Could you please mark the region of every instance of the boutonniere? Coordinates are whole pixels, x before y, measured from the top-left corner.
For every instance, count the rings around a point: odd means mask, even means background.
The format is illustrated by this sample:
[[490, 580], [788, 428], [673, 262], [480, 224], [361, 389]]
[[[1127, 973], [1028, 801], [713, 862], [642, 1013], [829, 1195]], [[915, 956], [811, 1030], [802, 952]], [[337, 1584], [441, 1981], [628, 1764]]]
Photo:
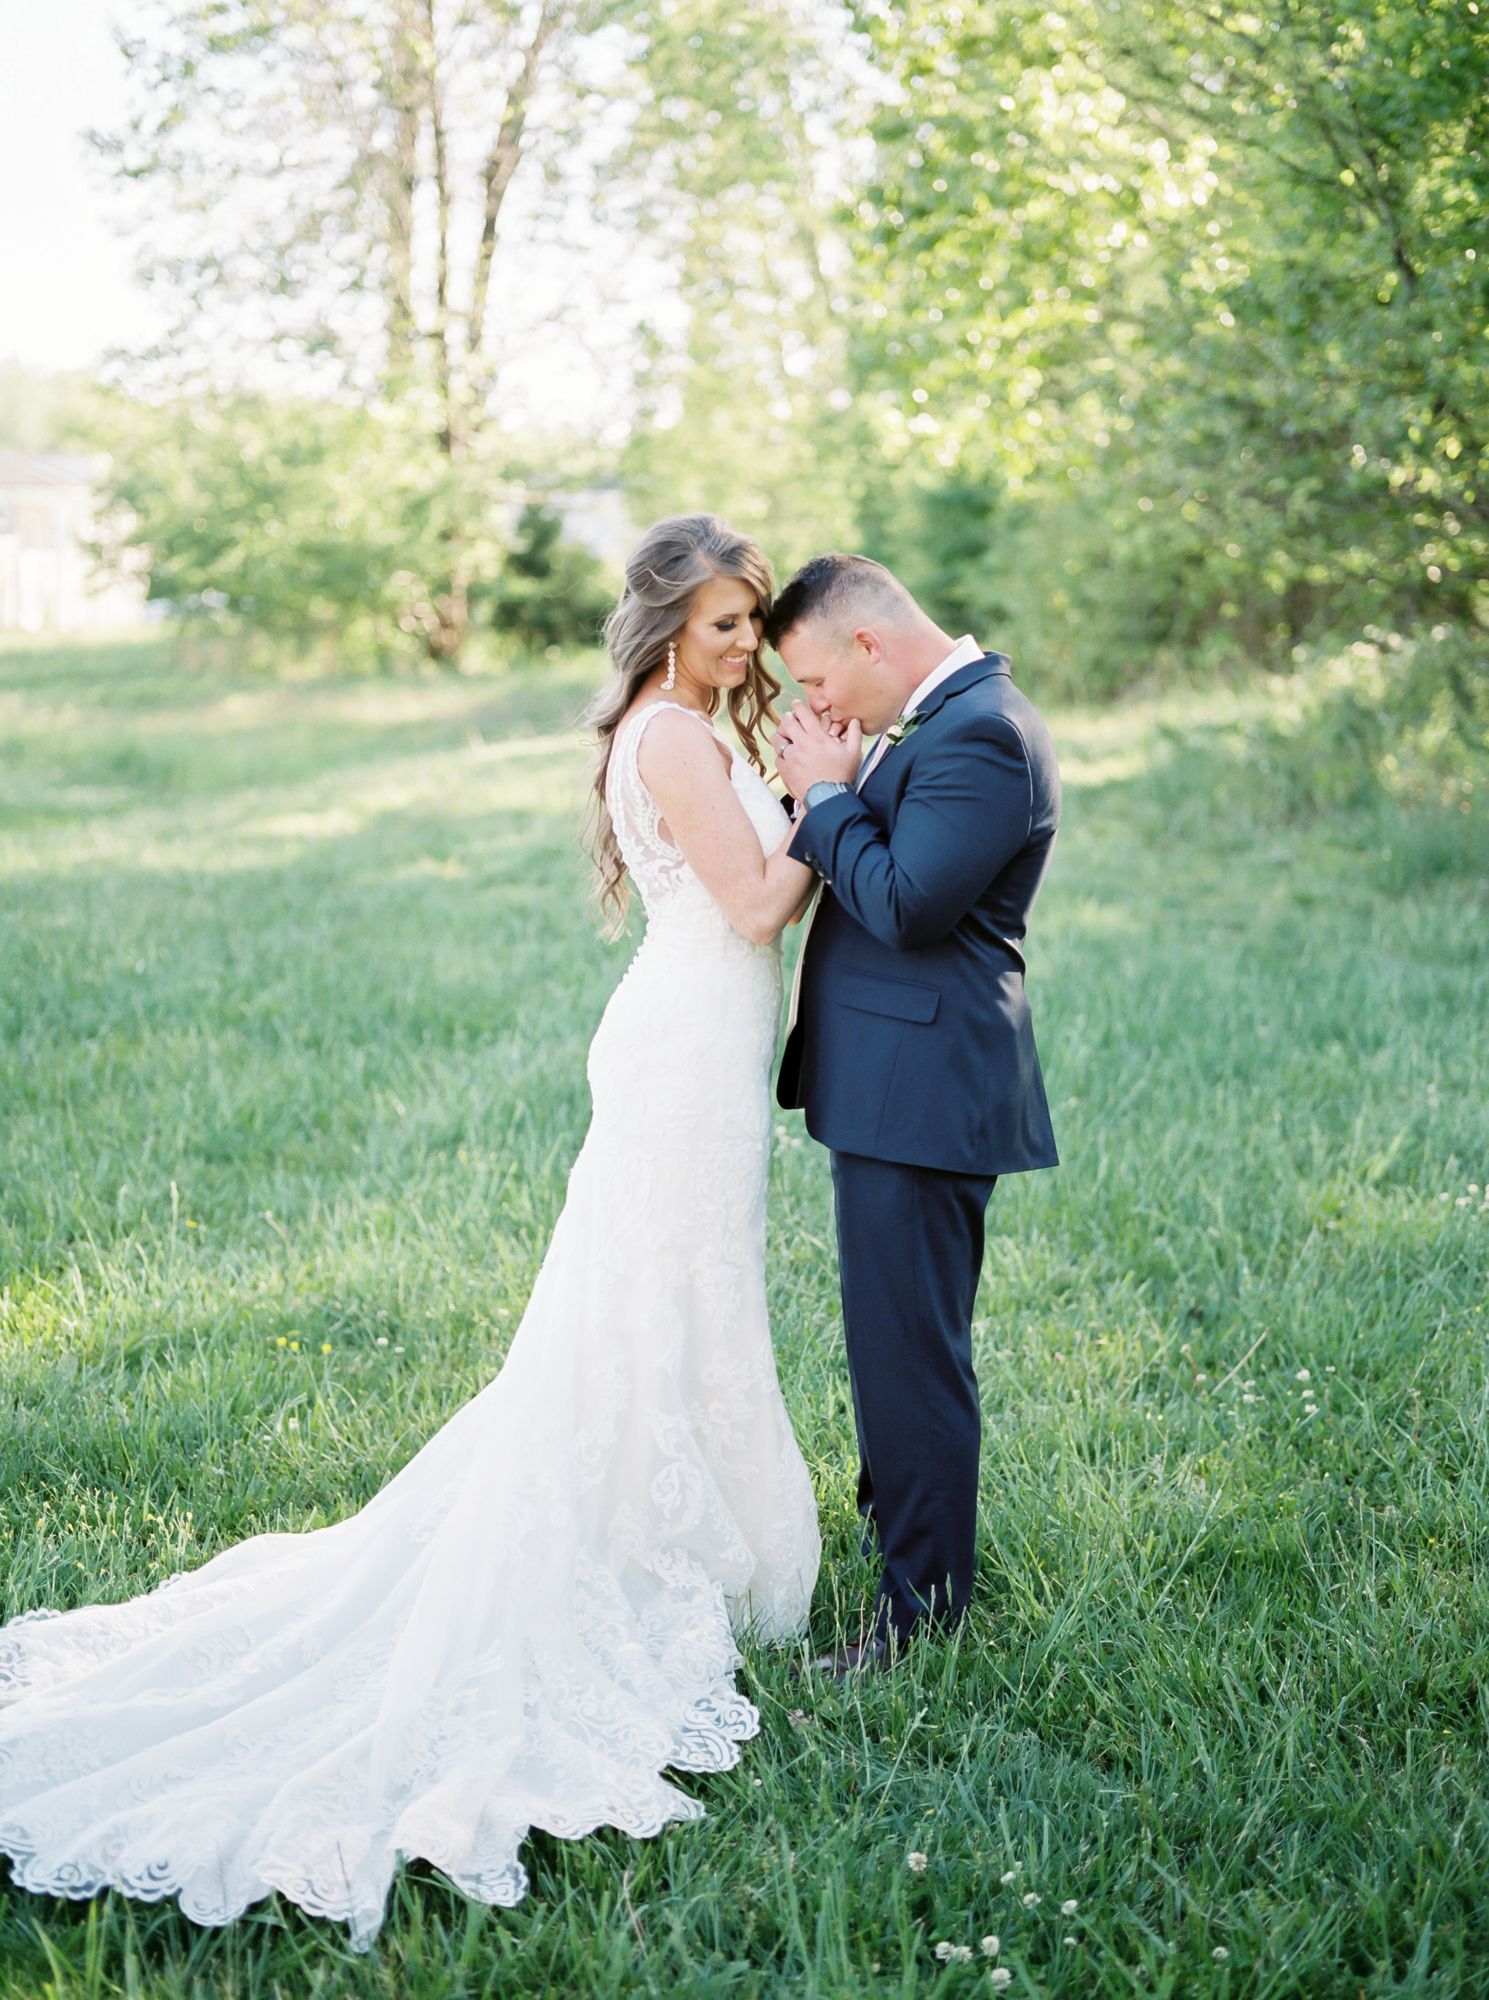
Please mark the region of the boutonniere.
[[897, 747], [920, 725], [922, 718], [918, 711], [897, 719], [885, 732], [886, 749]]

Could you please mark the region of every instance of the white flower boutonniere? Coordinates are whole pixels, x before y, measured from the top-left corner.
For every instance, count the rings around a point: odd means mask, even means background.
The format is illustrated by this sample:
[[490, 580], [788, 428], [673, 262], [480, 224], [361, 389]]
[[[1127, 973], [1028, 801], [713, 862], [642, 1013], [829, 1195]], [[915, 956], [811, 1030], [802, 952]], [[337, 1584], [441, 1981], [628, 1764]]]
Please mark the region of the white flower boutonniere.
[[920, 724], [922, 718], [918, 711], [897, 719], [885, 732], [885, 749], [892, 749], [902, 743]]

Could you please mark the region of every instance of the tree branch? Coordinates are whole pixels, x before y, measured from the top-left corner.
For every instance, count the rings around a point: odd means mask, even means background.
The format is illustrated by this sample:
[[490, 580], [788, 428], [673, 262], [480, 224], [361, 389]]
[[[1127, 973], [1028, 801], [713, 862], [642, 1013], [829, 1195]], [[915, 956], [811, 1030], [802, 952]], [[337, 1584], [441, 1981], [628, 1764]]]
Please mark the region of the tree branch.
[[425, 77], [434, 156], [436, 207], [436, 271], [435, 322], [432, 330], [435, 376], [441, 411], [439, 443], [446, 456], [456, 455], [462, 441], [452, 401], [452, 366], [449, 303], [449, 239], [451, 212], [447, 139], [434, 0], [423, 0], [424, 32], [427, 38], [420, 52]]
[[508, 89], [500, 127], [482, 170], [484, 205], [468, 331], [468, 353], [472, 367], [478, 366], [484, 345], [489, 304], [490, 282], [500, 213], [513, 176], [522, 157], [528, 120], [543, 53], [561, 24], [560, 7], [551, 0], [545, 0], [531, 39], [524, 52], [520, 72]]

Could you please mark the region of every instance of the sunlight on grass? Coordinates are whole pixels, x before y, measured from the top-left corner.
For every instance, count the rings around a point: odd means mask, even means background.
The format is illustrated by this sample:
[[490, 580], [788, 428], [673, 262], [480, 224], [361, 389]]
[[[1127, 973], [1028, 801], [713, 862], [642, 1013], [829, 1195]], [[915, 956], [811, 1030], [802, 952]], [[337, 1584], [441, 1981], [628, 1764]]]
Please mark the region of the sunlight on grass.
[[[785, 1658], [750, 1648], [744, 1679], [764, 1721], [738, 1772], [692, 1781], [710, 1817], [655, 1841], [531, 1842], [532, 1898], [515, 1913], [475, 1910], [423, 1868], [403, 1878], [377, 1955], [354, 1961], [337, 1931], [273, 1904], [223, 1934], [196, 1932], [170, 1908], [54, 1905], [0, 1888], [0, 1997], [542, 1994], [986, 1993], [991, 1934], [1013, 1991], [1063, 1996], [1472, 1994], [1489, 1957], [1486, 1345], [1489, 1341], [1489, 932], [1482, 883], [1465, 871], [1393, 876], [1413, 824], [1341, 817], [1284, 823], [1183, 750], [1184, 730], [1235, 711], [1224, 695], [1054, 717], [1068, 782], [1066, 819], [1031, 941], [1031, 991], [1064, 1166], [997, 1188], [975, 1334], [986, 1424], [979, 1589], [966, 1631], [922, 1648], [899, 1676], [842, 1690], [791, 1681]], [[249, 1532], [316, 1526], [362, 1503], [499, 1365], [537, 1269], [588, 1114], [584, 1053], [630, 950], [595, 938], [576, 835], [589, 753], [572, 726], [597, 664], [441, 683], [259, 686], [181, 674], [155, 646], [0, 649], [0, 978], [5, 1116], [0, 1139], [0, 1493], [6, 1613], [136, 1592]], [[768, 1281], [784, 1383], [819, 1494], [827, 1552], [813, 1641], [853, 1631], [873, 1580], [857, 1549], [851, 1407], [840, 1339], [827, 1165], [793, 1113], [777, 1118]]]

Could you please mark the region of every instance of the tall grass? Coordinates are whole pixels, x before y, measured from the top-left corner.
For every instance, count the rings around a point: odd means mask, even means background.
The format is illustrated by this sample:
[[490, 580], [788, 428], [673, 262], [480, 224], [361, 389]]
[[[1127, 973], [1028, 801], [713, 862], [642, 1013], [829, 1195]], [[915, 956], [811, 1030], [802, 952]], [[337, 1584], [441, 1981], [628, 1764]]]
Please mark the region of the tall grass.
[[[743, 1676], [765, 1719], [737, 1772], [694, 1782], [710, 1817], [658, 1840], [531, 1841], [532, 1896], [514, 1913], [475, 1909], [423, 1867], [406, 1872], [375, 1955], [357, 1960], [336, 1929], [272, 1902], [221, 1934], [196, 1931], [170, 1907], [55, 1903], [0, 1886], [0, 1996], [243, 1996], [986, 1994], [995, 1967], [1026, 1995], [1445, 1995], [1489, 1992], [1485, 1366], [1489, 1264], [1489, 908], [1461, 826], [1373, 814], [1279, 821], [1184, 737], [1195, 705], [1055, 718], [1067, 781], [1067, 822], [1036, 924], [1032, 989], [1065, 1166], [998, 1187], [976, 1331], [986, 1419], [979, 1590], [969, 1626], [890, 1677], [841, 1690], [792, 1681], [785, 1657], [753, 1652]], [[264, 688], [183, 676], [160, 648], [0, 652], [0, 1485], [5, 1613], [135, 1592], [252, 1531], [313, 1526], [360, 1504], [497, 1366], [536, 1269], [586, 1117], [583, 1052], [627, 952], [595, 941], [574, 834], [585, 753], [571, 729], [592, 665], [452, 683]], [[816, 1481], [827, 1546], [814, 1638], [853, 1629], [872, 1579], [859, 1561], [825, 1159], [783, 1115], [773, 1184], [770, 1289], [784, 1382]]]

